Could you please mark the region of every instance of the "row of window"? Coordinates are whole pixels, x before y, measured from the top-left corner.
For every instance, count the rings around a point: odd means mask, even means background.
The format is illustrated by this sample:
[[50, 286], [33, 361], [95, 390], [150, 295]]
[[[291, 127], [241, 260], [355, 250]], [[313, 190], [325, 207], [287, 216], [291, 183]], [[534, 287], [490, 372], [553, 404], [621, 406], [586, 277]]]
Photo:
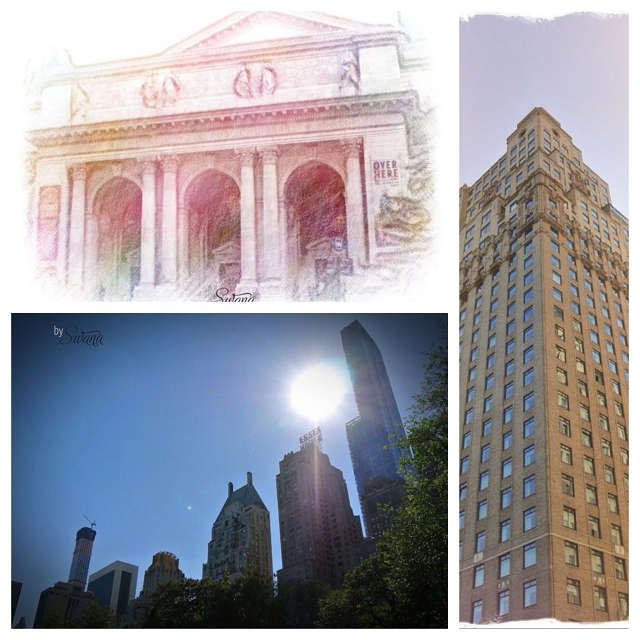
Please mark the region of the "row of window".
[[[537, 590], [536, 579], [523, 583], [523, 608], [534, 606], [537, 602]], [[509, 590], [499, 592], [498, 603], [498, 615], [505, 615], [509, 613]], [[483, 621], [482, 600], [477, 600], [472, 603], [472, 612], [471, 621], [475, 624], [479, 624]]]

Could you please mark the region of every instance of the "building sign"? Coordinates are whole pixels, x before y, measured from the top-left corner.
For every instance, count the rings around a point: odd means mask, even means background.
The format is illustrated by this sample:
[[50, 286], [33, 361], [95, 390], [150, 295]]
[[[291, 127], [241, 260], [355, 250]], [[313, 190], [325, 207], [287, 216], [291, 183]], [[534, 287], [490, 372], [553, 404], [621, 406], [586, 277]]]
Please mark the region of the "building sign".
[[399, 184], [399, 170], [397, 160], [377, 160], [373, 162], [373, 168], [374, 184]]
[[310, 432], [299, 438], [301, 449], [311, 445], [316, 445], [321, 451], [322, 449], [321, 443], [323, 439], [320, 427], [317, 427]]

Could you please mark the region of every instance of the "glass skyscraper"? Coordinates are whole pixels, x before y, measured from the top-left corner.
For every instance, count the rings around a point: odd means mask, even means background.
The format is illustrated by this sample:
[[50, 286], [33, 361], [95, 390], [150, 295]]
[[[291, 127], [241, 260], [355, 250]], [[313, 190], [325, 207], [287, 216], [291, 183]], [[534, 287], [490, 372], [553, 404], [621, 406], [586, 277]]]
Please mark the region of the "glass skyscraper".
[[361, 506], [367, 535], [371, 533], [364, 507], [365, 484], [368, 480], [384, 476], [390, 479], [400, 478], [399, 467], [401, 452], [396, 446], [386, 447], [396, 439], [404, 436], [405, 432], [381, 353], [376, 344], [357, 319], [341, 331], [341, 337], [353, 387], [359, 416], [346, 425], [347, 437]]

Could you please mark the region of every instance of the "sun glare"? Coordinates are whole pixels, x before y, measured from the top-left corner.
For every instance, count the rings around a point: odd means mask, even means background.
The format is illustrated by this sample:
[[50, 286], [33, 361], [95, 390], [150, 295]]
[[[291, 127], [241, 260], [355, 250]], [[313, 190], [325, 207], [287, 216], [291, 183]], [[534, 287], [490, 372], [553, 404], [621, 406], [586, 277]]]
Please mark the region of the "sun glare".
[[307, 368], [296, 377], [291, 386], [290, 397], [292, 406], [296, 412], [315, 421], [319, 420], [331, 414], [338, 406], [346, 390], [345, 380], [340, 372], [331, 366], [320, 364]]

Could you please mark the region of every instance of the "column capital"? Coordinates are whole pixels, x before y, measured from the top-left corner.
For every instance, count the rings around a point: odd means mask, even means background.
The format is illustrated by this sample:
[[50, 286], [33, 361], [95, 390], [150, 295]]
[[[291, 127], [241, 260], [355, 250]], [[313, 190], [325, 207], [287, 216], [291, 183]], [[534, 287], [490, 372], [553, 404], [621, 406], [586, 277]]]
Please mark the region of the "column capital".
[[347, 158], [352, 157], [359, 157], [359, 152], [362, 146], [362, 140], [359, 138], [350, 138], [341, 140], [342, 147], [346, 154]]
[[258, 151], [262, 159], [264, 164], [275, 164], [277, 158], [279, 153], [279, 148], [276, 146], [269, 146], [267, 147], [259, 148]]
[[180, 160], [179, 156], [172, 154], [162, 156], [158, 158], [162, 166], [165, 173], [175, 173], [178, 168]]
[[87, 173], [87, 169], [85, 164], [74, 164], [70, 166], [72, 177], [74, 181], [81, 180], [85, 180]]
[[241, 162], [241, 166], [253, 166], [255, 157], [256, 151], [255, 147], [250, 147], [248, 148], [242, 148], [234, 150], [235, 154], [239, 157]]
[[157, 160], [156, 156], [151, 158], [142, 158], [138, 159], [138, 167], [140, 168], [143, 175], [155, 174], [157, 167]]

